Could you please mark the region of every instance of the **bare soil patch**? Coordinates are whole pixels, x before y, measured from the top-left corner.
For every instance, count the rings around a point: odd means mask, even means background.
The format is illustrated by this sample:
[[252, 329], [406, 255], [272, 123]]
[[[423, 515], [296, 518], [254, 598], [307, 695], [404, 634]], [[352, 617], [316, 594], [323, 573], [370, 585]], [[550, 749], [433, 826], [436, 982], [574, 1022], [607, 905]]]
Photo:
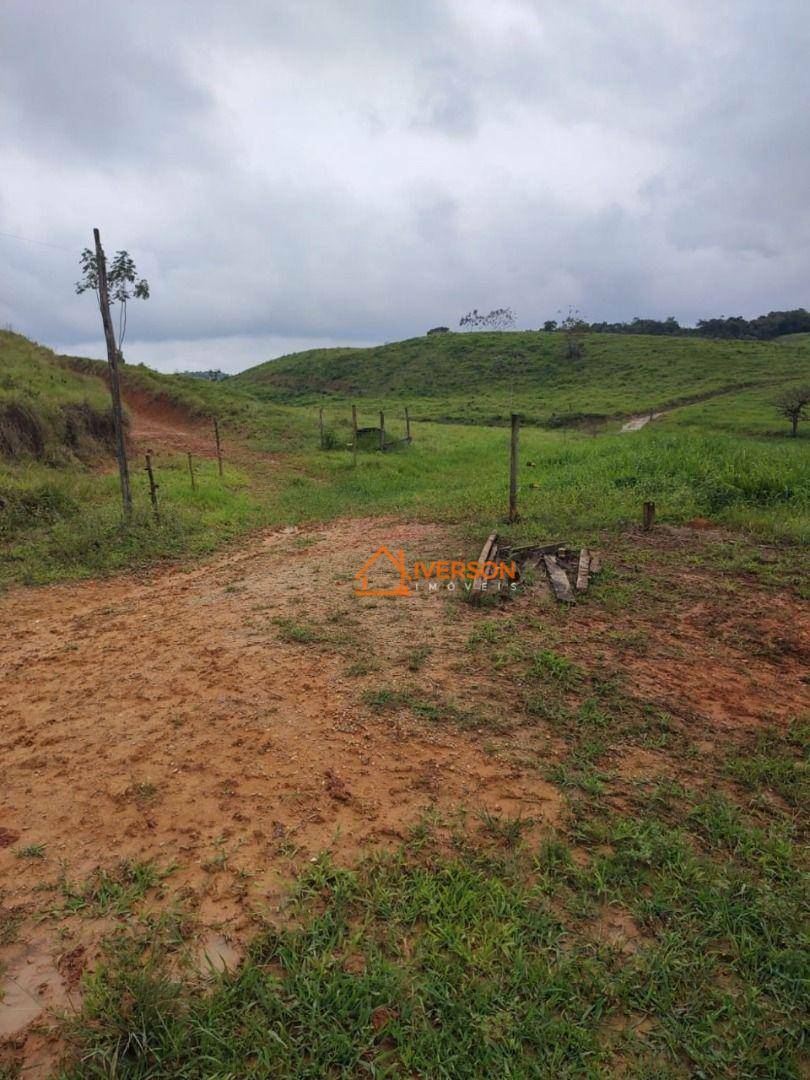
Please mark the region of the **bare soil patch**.
[[139, 452], [157, 448], [170, 452], [190, 452], [194, 455], [205, 458], [216, 457], [216, 450], [212, 424], [206, 421], [192, 419], [185, 410], [163, 399], [156, 399], [141, 391], [127, 390], [124, 396], [124, 402], [131, 416], [130, 438]]
[[[231, 967], [258, 917], [276, 909], [294, 867], [325, 849], [347, 863], [376, 845], [395, 845], [427, 812], [474, 821], [479, 813], [525, 819], [529, 843], [553, 828], [562, 813], [562, 793], [542, 773], [559, 756], [564, 738], [554, 726], [524, 710], [526, 677], [518, 656], [549, 645], [585, 670], [616, 681], [625, 695], [665, 710], [697, 746], [712, 749], [761, 726], [784, 726], [807, 705], [808, 615], [793, 595], [731, 578], [718, 589], [717, 574], [683, 557], [705, 534], [684, 530], [634, 537], [603, 555], [608, 572], [582, 603], [564, 611], [539, 587], [498, 608], [475, 608], [443, 593], [399, 598], [355, 597], [353, 573], [379, 545], [405, 550], [408, 560], [465, 557], [438, 525], [363, 519], [268, 533], [204, 564], [103, 581], [10, 592], [0, 600], [3, 647], [0, 743], [0, 960], [7, 983], [44, 964], [35, 1013], [64, 1003], [121, 913], [65, 909], [63, 879], [81, 883], [100, 868], [153, 861], [172, 872], [149, 895], [157, 908], [180, 904], [191, 916], [199, 952]], [[628, 751], [615, 764], [631, 780], [654, 770], [674, 775], [683, 767], [659, 749]], [[617, 606], [617, 589], [638, 585], [640, 555], [649, 589]], [[23, 1025], [1, 1020], [13, 997], [0, 1005], [0, 1030], [25, 1048]], [[496, 650], [470, 646], [493, 627], [508, 629]], [[43, 845], [42, 857], [19, 857], [30, 845]]]

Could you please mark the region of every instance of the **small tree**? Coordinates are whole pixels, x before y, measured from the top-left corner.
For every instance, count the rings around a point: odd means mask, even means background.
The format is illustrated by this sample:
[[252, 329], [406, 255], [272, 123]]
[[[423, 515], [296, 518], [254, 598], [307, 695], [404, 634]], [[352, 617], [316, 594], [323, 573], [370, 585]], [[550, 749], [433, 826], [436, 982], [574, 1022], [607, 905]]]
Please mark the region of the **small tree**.
[[552, 332], [556, 331], [558, 325], [556, 320], [551, 319], [545, 321], [543, 325], [543, 330], [546, 332]]
[[463, 329], [488, 331], [497, 330], [510, 330], [515, 324], [515, 314], [511, 308], [492, 309], [489, 313], [479, 313], [476, 308], [461, 317], [459, 324]]
[[778, 413], [791, 421], [793, 437], [797, 437], [799, 421], [809, 419], [808, 407], [810, 407], [810, 385], [788, 388], [777, 398], [775, 403]]
[[584, 354], [584, 337], [588, 329], [588, 324], [582, 317], [580, 311], [569, 306], [568, 312], [559, 325], [564, 335], [565, 347], [565, 356], [569, 359], [580, 359]]
[[[145, 279], [138, 279], [134, 263], [126, 251], [117, 252], [109, 268], [101, 243], [100, 233], [97, 227], [94, 232], [95, 252], [85, 247], [80, 256], [82, 277], [75, 287], [78, 295], [90, 290], [95, 292], [101, 316], [107, 350], [112, 412], [124, 516], [125, 523], [131, 518], [132, 504], [119, 376], [119, 363], [123, 362], [121, 344], [126, 332], [126, 307], [130, 298], [148, 299], [149, 287]], [[112, 308], [115, 303], [119, 304], [118, 319], [118, 343], [116, 340], [112, 317]]]
[[[137, 271], [133, 259], [126, 250], [121, 250], [116, 253], [107, 269], [107, 282], [109, 294], [110, 308], [118, 303], [118, 334], [117, 349], [119, 362], [125, 362], [121, 350], [127, 327], [127, 303], [133, 298], [148, 299], [150, 294], [148, 282], [144, 279], [137, 277]], [[95, 292], [100, 309], [102, 304], [99, 281], [97, 255], [86, 247], [81, 253], [80, 262], [83, 277], [76, 284], [76, 294], [91, 290]]]

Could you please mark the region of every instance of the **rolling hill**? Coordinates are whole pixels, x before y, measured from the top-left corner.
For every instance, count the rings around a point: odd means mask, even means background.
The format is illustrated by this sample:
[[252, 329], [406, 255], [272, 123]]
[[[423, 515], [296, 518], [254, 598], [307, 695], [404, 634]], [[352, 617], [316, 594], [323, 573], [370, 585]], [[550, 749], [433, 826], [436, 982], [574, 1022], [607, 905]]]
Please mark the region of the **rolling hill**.
[[123, 400], [142, 410], [168, 410], [192, 429], [205, 429], [213, 446], [209, 417], [217, 415], [226, 446], [224, 478], [219, 477], [216, 460], [195, 451], [195, 486], [190, 485], [186, 453], [169, 443], [154, 442], [153, 466], [158, 475], [161, 517], [154, 520], [135, 424], [132, 428], [129, 464], [134, 503], [133, 521], [123, 530], [105, 362], [61, 355], [7, 330], [0, 333], [0, 591], [14, 581], [35, 584], [102, 573], [171, 556], [202, 552], [269, 519], [271, 510], [262, 496], [261, 456], [243, 450], [242, 434], [263, 449], [280, 446], [297, 432], [288, 412], [260, 402], [244, 391], [190, 377], [163, 375], [141, 366], [126, 366], [122, 374]]
[[109, 396], [103, 384], [96, 378], [63, 365], [52, 351], [10, 331], [0, 331], [0, 457], [28, 456], [34, 459], [56, 461], [92, 456], [113, 450], [113, 436]]
[[369, 408], [392, 400], [411, 404], [416, 419], [486, 423], [503, 422], [511, 411], [520, 412], [526, 421], [553, 427], [627, 416], [707, 399], [734, 390], [785, 383], [810, 374], [810, 349], [805, 341], [761, 342], [719, 341], [695, 338], [607, 334], [588, 334], [581, 360], [566, 359], [561, 334], [530, 331], [434, 335], [363, 349], [340, 348], [306, 351], [263, 363], [228, 380], [230, 386], [243, 388], [262, 400], [295, 405], [362, 399]]

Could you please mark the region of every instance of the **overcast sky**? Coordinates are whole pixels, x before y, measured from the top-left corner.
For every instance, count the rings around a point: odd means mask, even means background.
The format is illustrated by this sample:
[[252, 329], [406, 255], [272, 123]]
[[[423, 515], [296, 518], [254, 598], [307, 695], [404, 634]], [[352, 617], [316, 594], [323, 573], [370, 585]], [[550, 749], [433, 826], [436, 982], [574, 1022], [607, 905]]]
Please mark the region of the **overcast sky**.
[[291, 350], [325, 344], [366, 344], [418, 335], [437, 323], [455, 326], [466, 309], [511, 305], [521, 327], [536, 327], [572, 304], [591, 320], [674, 315], [687, 324], [704, 315], [745, 314], [810, 304], [810, 9], [806, 0], [212, 0], [0, 0], [0, 231], [47, 242], [50, 247], [0, 237], [0, 322], [63, 351], [104, 356], [98, 314], [90, 295], [74, 295], [78, 255], [98, 225], [108, 254], [126, 247], [152, 286], [152, 299], [132, 306], [125, 354], [163, 370], [217, 367], [231, 372]]

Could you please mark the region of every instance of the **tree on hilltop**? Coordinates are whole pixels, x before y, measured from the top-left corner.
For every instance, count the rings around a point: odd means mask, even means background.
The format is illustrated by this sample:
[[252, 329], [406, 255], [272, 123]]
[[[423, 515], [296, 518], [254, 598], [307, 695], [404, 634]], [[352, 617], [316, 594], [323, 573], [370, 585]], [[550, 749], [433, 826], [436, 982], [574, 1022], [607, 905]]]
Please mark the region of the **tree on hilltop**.
[[567, 313], [560, 323], [560, 330], [564, 333], [565, 355], [567, 359], [580, 359], [584, 354], [584, 337], [589, 328], [588, 324], [577, 309], [569, 306]]
[[462, 329], [490, 331], [495, 330], [508, 330], [514, 327], [515, 315], [511, 307], [492, 309], [489, 313], [479, 313], [477, 309], [474, 309], [463, 316], [460, 320], [459, 325]]
[[810, 419], [810, 414], [807, 410], [810, 406], [810, 385], [788, 388], [777, 398], [775, 403], [779, 414], [790, 420], [792, 427], [792, 437], [798, 437], [798, 425], [800, 420]]

